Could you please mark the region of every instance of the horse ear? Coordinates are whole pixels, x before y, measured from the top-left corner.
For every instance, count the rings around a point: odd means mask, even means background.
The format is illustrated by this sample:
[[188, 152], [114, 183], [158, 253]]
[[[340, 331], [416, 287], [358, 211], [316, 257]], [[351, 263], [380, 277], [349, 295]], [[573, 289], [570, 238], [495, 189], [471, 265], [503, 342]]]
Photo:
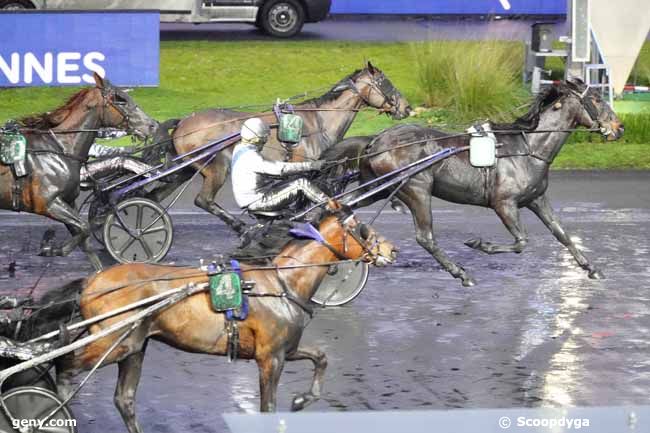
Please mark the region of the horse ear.
[[367, 67], [370, 73], [371, 72], [373, 75], [376, 71], [376, 69], [375, 66], [370, 62], [372, 61], [367, 61]]
[[103, 89], [105, 86], [105, 81], [100, 75], [95, 72], [93, 72], [93, 77], [97, 87], [101, 89]]

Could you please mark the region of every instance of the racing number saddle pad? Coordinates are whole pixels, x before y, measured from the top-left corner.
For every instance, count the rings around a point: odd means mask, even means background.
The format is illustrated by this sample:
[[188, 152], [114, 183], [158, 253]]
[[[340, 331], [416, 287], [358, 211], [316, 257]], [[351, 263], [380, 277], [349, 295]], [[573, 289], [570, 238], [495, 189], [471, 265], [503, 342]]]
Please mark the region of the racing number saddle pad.
[[210, 276], [210, 295], [213, 309], [217, 312], [222, 312], [230, 310], [236, 310], [241, 308], [243, 300], [240, 276], [233, 272], [214, 275]]
[[0, 133], [0, 161], [6, 165], [11, 165], [17, 162], [21, 162], [25, 160], [26, 152], [26, 140], [24, 136], [20, 134], [16, 134], [8, 133], [4, 134]]

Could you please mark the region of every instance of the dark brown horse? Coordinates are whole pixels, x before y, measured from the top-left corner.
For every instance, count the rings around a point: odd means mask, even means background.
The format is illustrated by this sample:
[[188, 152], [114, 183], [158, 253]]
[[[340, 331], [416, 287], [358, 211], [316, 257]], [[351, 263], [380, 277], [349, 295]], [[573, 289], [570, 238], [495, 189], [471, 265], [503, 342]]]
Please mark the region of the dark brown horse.
[[[576, 80], [551, 87], [537, 98], [528, 114], [509, 125], [493, 124], [491, 129], [504, 131], [495, 135], [503, 146], [499, 149], [496, 166], [488, 168], [478, 168], [471, 166], [467, 152], [461, 153], [437, 164], [411, 178], [397, 193], [396, 197], [408, 207], [414, 219], [417, 242], [425, 249], [453, 276], [461, 279], [465, 286], [474, 285], [474, 280], [437, 245], [433, 232], [431, 201], [433, 196], [452, 202], [492, 208], [516, 240], [512, 245], [501, 245], [479, 239], [468, 240], [465, 245], [488, 254], [512, 252], [521, 253], [527, 245], [528, 235], [520, 220], [520, 208], [525, 207], [534, 212], [560, 242], [568, 248], [580, 266], [587, 271], [590, 278], [602, 278], [602, 274], [591, 264], [566, 233], [553, 211], [546, 193], [548, 182], [549, 167], [574, 128], [581, 126], [598, 130], [609, 140], [615, 140], [623, 136], [623, 126], [608, 104], [595, 89], [590, 89], [580, 81]], [[343, 156], [354, 157], [369, 151], [376, 155], [361, 159], [361, 183], [377, 177], [448, 147], [461, 147], [469, 145], [469, 137], [452, 134], [453, 138], [445, 140], [446, 133], [416, 125], [401, 125], [385, 130], [367, 146], [368, 139], [354, 139], [334, 147], [327, 158], [335, 161]], [[366, 206], [388, 195], [388, 191], [360, 203], [359, 206]], [[402, 143], [417, 143], [410, 146], [398, 147]]]
[[[355, 72], [342, 80], [323, 96], [295, 105], [295, 110], [304, 120], [305, 124], [302, 141], [292, 150], [290, 159], [294, 161], [313, 160], [318, 159], [322, 152], [341, 140], [349, 129], [359, 110], [365, 107], [371, 107], [389, 114], [396, 119], [402, 119], [408, 116], [411, 110], [408, 102], [393, 85], [383, 72], [369, 62], [365, 68]], [[181, 154], [192, 150], [211, 141], [235, 132], [239, 132], [244, 121], [252, 117], [260, 117], [270, 125], [278, 122], [273, 112], [249, 113], [218, 109], [213, 109], [194, 114], [181, 120], [172, 135], [175, 152]], [[201, 171], [204, 185], [194, 201], [197, 206], [217, 216], [238, 232], [243, 228], [243, 224], [214, 201], [216, 195], [226, 181], [229, 172], [232, 154], [232, 147], [224, 150], [206, 167]], [[155, 201], [161, 201], [203, 165], [200, 161], [194, 168], [170, 183], [155, 191], [151, 198]], [[273, 133], [268, 143], [264, 148], [264, 153], [267, 158], [277, 160], [285, 159], [287, 151]]]
[[[300, 410], [318, 398], [322, 387], [327, 360], [323, 351], [301, 344], [302, 333], [310, 312], [306, 306], [327, 272], [330, 263], [341, 258], [359, 259], [379, 265], [390, 263], [395, 259], [394, 247], [371, 228], [359, 222], [354, 215], [332, 202], [327, 213], [321, 221], [318, 230], [325, 241], [289, 240], [279, 254], [264, 267], [254, 263], [242, 264], [243, 280], [256, 282], [250, 298], [248, 317], [239, 323], [239, 357], [256, 360], [259, 368], [261, 400], [260, 409], [265, 412], [276, 410], [276, 392], [285, 361], [311, 360], [315, 368], [311, 389], [293, 399], [292, 410]], [[200, 292], [173, 305], [142, 322], [108, 357], [103, 365], [118, 363], [119, 373], [115, 396], [115, 403], [131, 433], [142, 433], [135, 416], [135, 398], [148, 339], [160, 340], [180, 350], [224, 356], [227, 352], [227, 338], [224, 315], [213, 311], [208, 292]], [[81, 294], [81, 310], [83, 317], [87, 319], [191, 283], [198, 285], [208, 282], [205, 272], [195, 268], [131, 264], [116, 266], [89, 278]], [[118, 340], [119, 334], [98, 340], [70, 357], [60, 358], [57, 367], [57, 380], [62, 396], [70, 392], [70, 379], [80, 370], [89, 369]], [[95, 333], [136, 313], [132, 311], [90, 327], [90, 332]]]
[[127, 94], [95, 74], [96, 87], [83, 89], [75, 94], [62, 106], [51, 112], [21, 119], [21, 131], [27, 140], [27, 165], [30, 169], [30, 175], [17, 179], [9, 166], [0, 165], [0, 208], [33, 213], [45, 216], [65, 224], [73, 237], [61, 246], [45, 245], [40, 254], [46, 256], [65, 256], [78, 246], [85, 252], [96, 269], [101, 269], [101, 261], [90, 248], [88, 224], [81, 218], [75, 209], [75, 201], [80, 191], [80, 168], [88, 158], [88, 152], [96, 137], [100, 127], [112, 127], [123, 128], [140, 137], [151, 136], [158, 124], [143, 112]]

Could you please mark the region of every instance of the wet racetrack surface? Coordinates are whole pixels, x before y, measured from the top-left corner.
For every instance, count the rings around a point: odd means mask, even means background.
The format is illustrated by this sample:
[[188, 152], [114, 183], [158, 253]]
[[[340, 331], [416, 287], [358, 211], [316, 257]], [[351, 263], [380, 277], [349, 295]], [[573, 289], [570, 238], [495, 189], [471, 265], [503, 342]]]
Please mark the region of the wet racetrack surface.
[[[650, 261], [650, 172], [632, 173], [553, 173], [550, 194], [566, 230], [576, 237], [586, 254], [608, 278], [601, 281], [589, 280], [570, 255], [529, 211], [522, 211], [531, 240], [524, 254], [487, 256], [463, 246], [463, 241], [474, 237], [510, 243], [511, 239], [492, 211], [437, 202], [434, 215], [439, 243], [478, 280], [478, 286], [467, 290], [449, 276], [415, 243], [410, 216], [386, 212], [375, 225], [379, 232], [397, 243], [401, 250], [396, 266], [371, 270], [370, 281], [361, 296], [348, 306], [321, 310], [306, 331], [302, 341], [326, 351], [329, 361], [323, 398], [306, 410], [312, 411], [584, 406], [646, 404], [650, 380]], [[155, 342], [149, 346], [138, 396], [138, 417], [146, 432], [217, 432], [227, 430], [219, 414], [226, 412], [254, 412], [259, 408], [256, 364], [242, 360], [229, 365], [224, 358], [182, 353]], [[0, 287], [2, 293], [27, 292], [42, 273], [36, 292], [88, 274], [92, 269], [78, 251], [68, 258], [45, 259], [34, 256], [45, 228], [57, 226], [39, 217], [2, 213], [0, 217]], [[216, 219], [197, 212], [173, 214], [177, 239], [167, 260], [194, 265], [235, 239]], [[81, 432], [126, 431], [112, 401], [117, 369], [111, 365], [94, 376], [72, 405]], [[288, 410], [293, 393], [307, 391], [311, 378], [311, 363], [299, 362], [286, 365], [278, 393], [280, 410]], [[11, 278], [6, 267], [15, 259], [16, 275]], [[372, 215], [367, 211], [360, 216], [367, 219]], [[59, 239], [65, 235], [58, 227]]]

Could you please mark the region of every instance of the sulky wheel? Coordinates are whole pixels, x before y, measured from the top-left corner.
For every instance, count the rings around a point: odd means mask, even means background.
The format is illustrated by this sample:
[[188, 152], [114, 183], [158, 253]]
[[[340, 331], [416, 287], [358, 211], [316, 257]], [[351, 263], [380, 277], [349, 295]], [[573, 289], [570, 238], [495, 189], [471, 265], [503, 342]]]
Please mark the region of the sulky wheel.
[[[3, 394], [2, 399], [13, 420], [8, 417], [4, 412], [0, 412], [0, 431], [11, 432], [17, 431], [35, 433], [41, 432], [56, 433], [76, 433], [76, 420], [66, 405], [61, 406], [62, 400], [57, 394], [42, 388], [34, 387], [20, 387]], [[14, 429], [14, 424], [20, 428]], [[26, 424], [30, 422], [31, 428]], [[39, 420], [42, 424], [38, 426]]]
[[161, 205], [148, 199], [135, 197], [122, 201], [115, 207], [115, 211], [107, 216], [104, 226], [104, 242], [107, 249], [114, 259], [122, 263], [157, 263], [165, 257], [171, 247], [173, 240], [173, 229], [171, 217]]
[[337, 265], [335, 271], [328, 273], [311, 300], [319, 305], [330, 306], [341, 306], [355, 299], [361, 292], [367, 283], [369, 272], [369, 265], [364, 262], [344, 262]]
[[[10, 390], [15, 388], [27, 386], [43, 388], [56, 393], [57, 389], [56, 385], [50, 374], [48, 369], [40, 365], [39, 365], [32, 368], [22, 371], [11, 376], [2, 384], [2, 393], [5, 393]], [[13, 362], [9, 364], [2, 363], [2, 367], [3, 369], [15, 364], [17, 363]]]

